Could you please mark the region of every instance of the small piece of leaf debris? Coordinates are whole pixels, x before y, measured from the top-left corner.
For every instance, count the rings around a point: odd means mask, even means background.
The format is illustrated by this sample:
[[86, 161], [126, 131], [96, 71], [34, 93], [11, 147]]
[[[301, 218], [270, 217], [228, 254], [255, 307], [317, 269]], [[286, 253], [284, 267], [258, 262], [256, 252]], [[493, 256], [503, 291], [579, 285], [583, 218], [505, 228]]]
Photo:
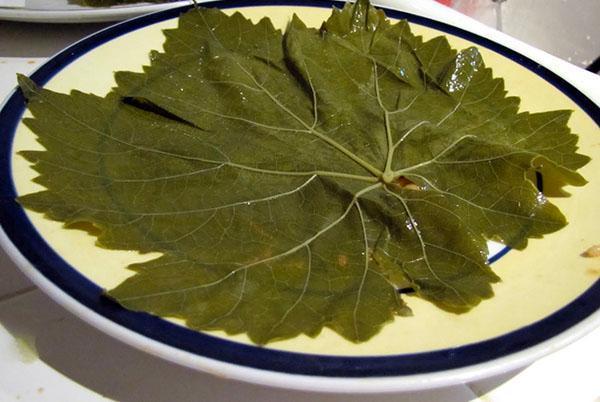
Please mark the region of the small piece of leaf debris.
[[584, 258], [585, 257], [591, 258], [600, 257], [600, 244], [596, 245], [594, 245], [590, 247], [585, 251], [581, 254]]

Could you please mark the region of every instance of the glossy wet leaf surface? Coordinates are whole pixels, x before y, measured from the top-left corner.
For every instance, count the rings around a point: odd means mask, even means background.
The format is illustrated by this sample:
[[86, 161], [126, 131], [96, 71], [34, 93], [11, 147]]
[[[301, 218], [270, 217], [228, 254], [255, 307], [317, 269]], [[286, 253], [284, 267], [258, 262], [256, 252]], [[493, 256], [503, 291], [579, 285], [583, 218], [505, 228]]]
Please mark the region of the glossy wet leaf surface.
[[411, 33], [407, 22], [392, 23], [364, 0], [334, 12], [319, 30], [308, 28], [295, 16], [284, 33], [274, 29], [267, 18], [254, 25], [238, 13], [228, 16], [215, 9], [194, 9], [181, 17], [177, 29], [167, 30], [163, 52], [154, 51], [143, 73], [117, 72], [117, 88], [104, 98], [75, 91], [68, 95], [41, 89], [23, 77], [20, 82], [34, 117], [25, 120], [46, 150], [22, 152], [40, 174], [36, 181], [48, 189], [18, 198], [23, 205], [72, 226], [93, 223], [100, 247], [162, 253], [161, 258], [129, 267], [137, 273], [107, 294], [127, 308], [182, 319], [193, 329], [245, 333], [256, 343], [319, 333], [326, 326], [353, 342], [367, 341], [396, 316], [411, 314], [399, 292], [404, 288], [448, 311], [462, 314], [493, 295], [491, 284], [500, 280], [487, 264], [487, 241], [491, 239], [522, 249], [528, 240], [563, 228], [567, 221], [530, 180], [537, 171], [558, 194], [562, 186], [586, 184], [576, 170], [588, 161], [576, 152], [577, 137], [566, 126], [569, 110], [530, 114], [518, 111], [519, 98], [507, 97], [502, 79], [494, 78], [475, 47], [456, 52], [442, 36], [426, 42]]

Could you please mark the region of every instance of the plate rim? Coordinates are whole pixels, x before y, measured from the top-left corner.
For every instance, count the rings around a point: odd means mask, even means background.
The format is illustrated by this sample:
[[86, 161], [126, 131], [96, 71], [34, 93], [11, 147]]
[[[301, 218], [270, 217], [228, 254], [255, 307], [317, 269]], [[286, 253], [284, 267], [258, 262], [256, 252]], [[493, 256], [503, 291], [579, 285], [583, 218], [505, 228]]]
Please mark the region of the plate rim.
[[[125, 328], [79, 303], [43, 275], [26, 260], [15, 246], [6, 249], [8, 255], [30, 279], [50, 297], [70, 312], [99, 330], [133, 347], [169, 361], [194, 370], [199, 370], [217, 377], [237, 380], [277, 388], [311, 392], [374, 394], [397, 392], [411, 392], [457, 385], [471, 382], [517, 371], [532, 362], [577, 340], [590, 332], [600, 324], [600, 310], [595, 313], [569, 330], [531, 348], [500, 358], [479, 364], [451, 370], [397, 377], [373, 377], [353, 378], [312, 376], [277, 372], [238, 365], [198, 355], [167, 345]], [[0, 226], [0, 244], [4, 245], [10, 241]]]
[[[573, 340], [573, 330], [577, 328], [577, 337], [590, 330], [600, 322], [600, 279], [576, 299], [552, 314], [530, 325], [490, 339], [454, 348], [410, 354], [362, 357], [317, 355], [266, 349], [250, 345], [246, 345], [183, 328], [144, 313], [131, 312], [105, 299], [98, 297], [86, 303], [71, 293], [69, 284], [51, 280], [57, 268], [52, 264], [70, 268], [77, 276], [99, 288], [64, 261], [44, 240], [15, 201], [10, 162], [14, 132], [24, 110], [24, 100], [19, 91], [14, 91], [0, 111], [0, 130], [10, 133], [0, 138], [0, 171], [8, 172], [9, 180], [2, 179], [0, 183], [0, 222], [3, 231], [0, 240], [19, 267], [58, 302], [85, 320], [120, 339], [127, 338], [133, 346], [146, 349], [135, 336], [125, 335], [118, 328], [106, 329], [112, 325], [140, 336], [145, 340], [151, 339], [159, 349], [164, 346], [192, 355], [174, 359], [157, 349], [150, 352], [184, 365], [199, 369], [193, 358], [209, 359], [236, 368], [241, 380], [262, 383], [261, 379], [239, 369], [257, 370], [264, 375], [265, 370], [289, 378], [272, 385], [290, 388], [289, 376], [311, 378], [300, 389], [311, 388], [310, 383], [318, 377], [323, 384], [338, 383], [339, 390], [348, 390], [348, 384], [340, 385], [353, 379], [391, 380], [398, 387], [398, 377], [412, 377], [400, 388], [423, 383], [434, 373], [438, 378], [434, 383], [447, 384], [450, 378], [477, 378], [475, 374], [462, 371], [494, 362], [499, 366], [514, 367], [509, 361], [501, 364], [501, 360], [512, 357], [514, 361], [527, 362], [549, 352], [547, 343], [555, 343], [559, 337]], [[574, 86], [533, 60], [499, 43], [466, 30], [424, 17], [381, 6], [389, 17], [401, 18], [457, 36], [496, 52], [514, 61], [543, 78], [571, 99], [600, 126], [600, 108]], [[187, 5], [140, 17], [112, 26], [79, 41], [50, 59], [30, 76], [41, 86], [65, 67], [88, 51], [129, 32], [175, 17], [192, 6]], [[207, 342], [210, 349], [234, 345], [235, 350], [226, 357], [180, 347], [159, 337], [149, 336], [148, 331], [138, 331], [121, 321], [129, 314], [135, 314], [147, 324], [149, 319], [168, 324], [167, 331], [187, 331]], [[345, 2], [324, 0], [261, 0], [255, 1], [241, 0], [225, 1], [221, 0], [202, 4], [224, 8], [270, 5], [292, 5], [326, 7], [342, 6]], [[544, 333], [541, 340], [514, 343], [520, 337], [533, 330]], [[412, 360], [415, 356], [428, 366], [416, 371], [414, 366], [404, 364], [399, 369], [397, 360]], [[46, 246], [43, 255], [22, 242], [33, 240]], [[464, 359], [463, 355], [474, 349], [488, 353], [476, 359]], [[114, 312], [113, 319], [91, 307], [89, 303]], [[260, 362], [244, 360], [258, 353], [266, 354]], [[311, 367], [299, 365], [298, 359], [303, 357], [313, 363]], [[533, 348], [539, 349], [528, 357], [514, 358]], [[513, 349], [504, 346], [507, 336], [513, 338]], [[24, 238], [17, 233], [24, 229], [32, 236]], [[13, 212], [20, 211], [22, 215], [16, 221]], [[356, 392], [374, 386], [357, 387]], [[557, 328], [554, 322], [566, 319]], [[376, 371], [372, 369], [373, 363], [380, 365]], [[97, 319], [98, 314], [108, 322]], [[16, 238], [20, 247], [13, 245]], [[488, 374], [495, 371], [487, 367]], [[160, 324], [152, 330], [163, 328]], [[289, 361], [293, 362], [293, 367], [289, 368]], [[191, 336], [181, 332], [182, 337]], [[245, 356], [240, 362], [240, 353]]]
[[[181, 6], [189, 5], [193, 0], [179, 0], [167, 3], [149, 4], [131, 4], [113, 7], [94, 8], [90, 7], [79, 9], [58, 9], [54, 10], [48, 9], [16, 8], [8, 8], [0, 7], [0, 20], [41, 23], [80, 23], [84, 22], [91, 23], [118, 21], [144, 14]], [[200, 2], [207, 0], [200, 0]]]

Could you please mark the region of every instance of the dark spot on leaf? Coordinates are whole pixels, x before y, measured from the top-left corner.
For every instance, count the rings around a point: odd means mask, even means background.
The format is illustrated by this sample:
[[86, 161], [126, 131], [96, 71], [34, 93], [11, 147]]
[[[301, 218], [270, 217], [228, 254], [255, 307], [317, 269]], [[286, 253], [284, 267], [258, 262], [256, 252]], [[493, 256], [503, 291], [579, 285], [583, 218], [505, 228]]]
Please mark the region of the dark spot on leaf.
[[412, 181], [404, 176], [400, 176], [394, 180], [391, 184], [393, 186], [398, 189], [411, 190], [415, 191], [419, 191], [421, 190], [419, 186], [417, 185]]
[[121, 100], [124, 104], [135, 107], [144, 111], [153, 113], [168, 119], [181, 123], [195, 127], [195, 125], [191, 123], [177, 115], [170, 112], [163, 108], [148, 100], [143, 98], [133, 97], [125, 97]]
[[346, 267], [348, 264], [348, 256], [346, 255], [338, 255], [337, 260], [337, 264], [341, 267]]

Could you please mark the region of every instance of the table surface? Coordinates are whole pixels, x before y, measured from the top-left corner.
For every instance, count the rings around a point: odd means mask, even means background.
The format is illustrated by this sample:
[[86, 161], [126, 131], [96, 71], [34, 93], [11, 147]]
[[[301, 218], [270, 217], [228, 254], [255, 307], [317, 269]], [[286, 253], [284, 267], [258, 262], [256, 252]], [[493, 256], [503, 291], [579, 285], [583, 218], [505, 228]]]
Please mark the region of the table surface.
[[[68, 312], [36, 288], [0, 249], [0, 401], [99, 401], [104, 400], [131, 401], [227, 401], [238, 400], [267, 402], [272, 401], [397, 401], [496, 402], [529, 400], [591, 402], [600, 402], [600, 328], [588, 334], [573, 344], [538, 361], [518, 373], [509, 373], [494, 379], [437, 390], [417, 393], [373, 396], [311, 394], [272, 389], [218, 378], [181, 367], [135, 349], [102, 333]], [[35, 25], [0, 21], [0, 101], [15, 87], [15, 72], [29, 73], [45, 61], [47, 57], [78, 39], [103, 28], [106, 24]], [[394, 0], [408, 11], [432, 17], [459, 25], [468, 24], [481, 34], [485, 34], [487, 28], [428, 0]], [[493, 27], [509, 27], [508, 11], [498, 20], [498, 6], [485, 0], [455, 1], [454, 7]], [[585, 86], [589, 96], [600, 94], [600, 78], [538, 51], [535, 57], [553, 62], [556, 70]], [[576, 46], [568, 54], [557, 48], [546, 50], [582, 66], [598, 51], [598, 41], [582, 49]], [[509, 1], [501, 6], [508, 10], [515, 5]], [[588, 4], [593, 8], [600, 5], [600, 1], [593, 0]], [[537, 0], [519, 0], [529, 5]], [[549, 0], [561, 4], [568, 0]]]

